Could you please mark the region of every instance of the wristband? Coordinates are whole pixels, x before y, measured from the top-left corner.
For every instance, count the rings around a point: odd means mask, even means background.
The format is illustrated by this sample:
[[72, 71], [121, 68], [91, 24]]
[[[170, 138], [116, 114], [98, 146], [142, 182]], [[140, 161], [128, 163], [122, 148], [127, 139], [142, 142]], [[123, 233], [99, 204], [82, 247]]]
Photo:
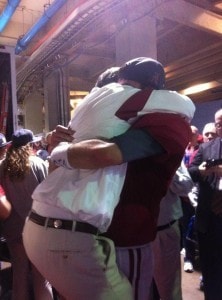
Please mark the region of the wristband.
[[67, 155], [67, 151], [70, 145], [69, 143], [61, 143], [60, 145], [53, 149], [53, 151], [51, 153], [50, 159], [56, 166], [60, 166], [70, 170], [73, 169], [70, 164], [69, 164]]

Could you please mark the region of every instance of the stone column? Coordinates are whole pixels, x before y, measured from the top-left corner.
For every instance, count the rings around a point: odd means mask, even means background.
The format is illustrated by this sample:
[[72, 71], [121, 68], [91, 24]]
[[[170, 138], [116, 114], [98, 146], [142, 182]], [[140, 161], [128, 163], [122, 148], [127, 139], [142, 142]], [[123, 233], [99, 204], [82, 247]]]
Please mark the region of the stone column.
[[116, 65], [120, 65], [128, 60], [132, 59], [132, 58], [144, 56], [149, 57], [156, 59], [157, 57], [156, 34], [156, 22], [154, 18], [148, 17], [146, 16], [130, 23], [125, 19], [125, 28], [118, 33], [116, 37]]
[[61, 124], [62, 125], [67, 126], [70, 119], [70, 110], [69, 87], [69, 80], [68, 71], [67, 67], [60, 67], [47, 75], [44, 79], [44, 95], [45, 101], [44, 105], [45, 111], [45, 128], [46, 132], [54, 129], [57, 124]]

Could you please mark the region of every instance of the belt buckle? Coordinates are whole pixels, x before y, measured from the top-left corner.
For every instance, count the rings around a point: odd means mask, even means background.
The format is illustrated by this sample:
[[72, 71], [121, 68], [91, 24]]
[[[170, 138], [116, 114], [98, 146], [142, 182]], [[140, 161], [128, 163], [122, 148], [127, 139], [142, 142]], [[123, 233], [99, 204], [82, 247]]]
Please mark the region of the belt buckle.
[[53, 224], [54, 228], [58, 229], [62, 227], [62, 221], [58, 219], [54, 220]]

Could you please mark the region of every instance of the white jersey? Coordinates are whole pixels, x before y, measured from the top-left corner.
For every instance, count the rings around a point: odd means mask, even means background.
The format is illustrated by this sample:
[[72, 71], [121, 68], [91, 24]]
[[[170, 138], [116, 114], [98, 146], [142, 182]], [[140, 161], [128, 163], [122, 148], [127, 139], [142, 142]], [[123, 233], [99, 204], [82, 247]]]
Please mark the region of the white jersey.
[[[125, 164], [103, 168], [95, 170], [75, 169], [70, 170], [60, 167], [51, 173], [37, 188], [33, 194], [33, 209], [42, 216], [76, 220], [90, 223], [98, 228], [102, 232], [106, 231], [110, 223], [121, 192], [125, 177], [127, 164]], [[154, 90], [142, 105], [132, 105], [132, 103], [127, 104], [127, 100], [133, 95], [141, 90], [129, 86], [114, 83], [91, 92], [75, 110], [75, 114], [69, 125], [75, 131], [73, 143], [92, 138], [110, 138], [125, 132], [141, 115], [154, 112], [176, 113], [187, 119], [192, 119], [195, 109], [194, 105], [190, 99], [175, 92], [160, 90], [161, 91]]]

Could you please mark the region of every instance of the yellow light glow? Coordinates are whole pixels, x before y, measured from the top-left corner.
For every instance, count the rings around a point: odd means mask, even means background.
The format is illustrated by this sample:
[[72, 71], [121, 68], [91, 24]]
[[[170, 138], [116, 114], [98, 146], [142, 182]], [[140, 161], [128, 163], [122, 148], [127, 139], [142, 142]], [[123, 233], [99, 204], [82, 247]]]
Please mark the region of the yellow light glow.
[[70, 110], [71, 117], [72, 119], [74, 112], [74, 111], [76, 108], [81, 102], [83, 98], [81, 97], [82, 98], [70, 99], [71, 112]]
[[215, 4], [215, 7], [221, 10], [222, 10], [222, 2], [220, 0], [219, 2]]
[[188, 95], [197, 93], [202, 92], [204, 91], [218, 86], [222, 84], [216, 81], [211, 81], [213, 82], [209, 82], [196, 85], [190, 87], [179, 92], [182, 94], [187, 95]]
[[88, 94], [90, 92], [86, 91], [70, 91], [70, 96], [84, 96]]

